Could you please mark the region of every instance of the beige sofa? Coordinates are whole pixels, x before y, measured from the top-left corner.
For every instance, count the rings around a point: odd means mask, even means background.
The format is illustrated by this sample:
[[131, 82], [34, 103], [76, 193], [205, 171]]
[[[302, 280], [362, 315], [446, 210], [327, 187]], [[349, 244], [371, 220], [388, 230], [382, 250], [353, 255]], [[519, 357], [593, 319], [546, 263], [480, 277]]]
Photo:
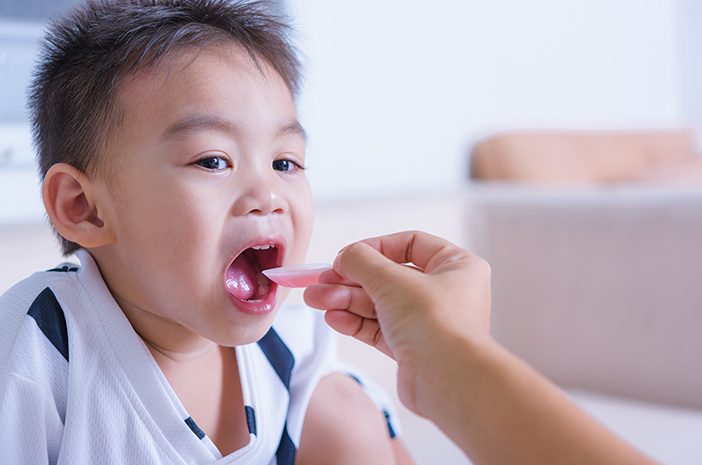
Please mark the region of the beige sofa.
[[636, 181], [656, 184], [699, 185], [702, 180], [702, 159], [699, 155], [697, 131], [688, 128], [670, 129], [615, 131], [510, 131], [489, 136], [477, 142], [473, 147], [470, 160], [472, 178], [497, 181], [509, 181], [537, 185], [579, 186], [608, 185], [615, 183]]
[[702, 368], [702, 281], [702, 190], [676, 190], [630, 187], [603, 189], [549, 189], [499, 184], [476, 186], [471, 194], [472, 232], [471, 248], [490, 262], [493, 270], [493, 331], [497, 339], [554, 381], [571, 390], [576, 400], [619, 434], [666, 464], [702, 464]]
[[623, 437], [665, 464], [702, 464], [702, 273], [702, 157], [698, 155], [695, 131], [685, 130], [615, 132], [509, 132], [476, 143], [471, 162], [473, 180], [469, 195], [469, 247], [489, 261], [493, 271], [493, 331], [497, 339], [565, 389], [589, 412]]
[[490, 262], [493, 269], [494, 314], [493, 329], [495, 336], [557, 382], [653, 401], [702, 409], [702, 370], [698, 361], [702, 358], [702, 191], [630, 188], [558, 191], [490, 186], [475, 192], [473, 207], [474, 250]]

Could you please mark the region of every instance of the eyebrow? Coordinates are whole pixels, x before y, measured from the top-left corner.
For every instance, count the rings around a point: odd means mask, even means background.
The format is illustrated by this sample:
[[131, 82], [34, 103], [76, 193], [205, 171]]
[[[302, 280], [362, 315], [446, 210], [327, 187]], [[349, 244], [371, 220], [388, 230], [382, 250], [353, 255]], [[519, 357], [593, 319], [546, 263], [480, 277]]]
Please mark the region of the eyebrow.
[[[234, 123], [214, 116], [194, 114], [195, 115], [189, 115], [169, 126], [161, 135], [161, 139], [170, 139], [184, 136], [190, 133], [196, 133], [211, 130], [221, 132], [238, 134], [242, 132], [242, 129]], [[300, 136], [306, 144], [308, 139], [306, 131], [298, 121], [294, 120], [280, 125], [275, 131], [273, 135], [277, 138], [285, 137], [289, 135]]]
[[277, 137], [282, 137], [290, 135], [295, 135], [301, 137], [306, 144], [308, 140], [308, 136], [302, 125], [296, 120], [282, 125], [277, 129], [276, 134]]
[[161, 136], [162, 139], [176, 138], [191, 133], [212, 130], [223, 132], [239, 132], [238, 128], [233, 123], [217, 118], [205, 115], [189, 115], [171, 125], [165, 130]]

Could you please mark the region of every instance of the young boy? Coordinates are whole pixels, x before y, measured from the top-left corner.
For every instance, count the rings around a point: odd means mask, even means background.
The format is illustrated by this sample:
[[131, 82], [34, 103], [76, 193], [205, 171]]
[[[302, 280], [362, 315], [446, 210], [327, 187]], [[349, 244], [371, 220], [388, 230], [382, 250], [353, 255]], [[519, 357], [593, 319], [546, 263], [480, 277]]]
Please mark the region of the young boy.
[[76, 253], [81, 263], [36, 274], [15, 286], [0, 299], [0, 418], [0, 450], [7, 463], [164, 463], [195, 464], [392, 463], [409, 460], [394, 434], [390, 409], [364, 380], [339, 373], [332, 334], [319, 315], [303, 308], [284, 308], [273, 321], [286, 292], [263, 276], [260, 270], [303, 262], [313, 223], [312, 199], [305, 173], [305, 135], [296, 115], [293, 97], [297, 91], [298, 63], [284, 35], [285, 29], [261, 4], [235, 4], [227, 0], [97, 0], [80, 7], [51, 27], [30, 97], [47, 214], [61, 238], [64, 254]]

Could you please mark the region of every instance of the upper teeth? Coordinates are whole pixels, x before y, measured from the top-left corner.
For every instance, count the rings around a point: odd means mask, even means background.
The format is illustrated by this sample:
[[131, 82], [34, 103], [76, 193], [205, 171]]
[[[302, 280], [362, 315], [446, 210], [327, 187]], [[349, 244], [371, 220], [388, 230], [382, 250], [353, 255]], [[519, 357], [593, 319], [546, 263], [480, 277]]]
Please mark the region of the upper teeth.
[[253, 246], [252, 249], [259, 250], [266, 250], [271, 248], [272, 247], [274, 246], [270, 245], [259, 245], [257, 246]]

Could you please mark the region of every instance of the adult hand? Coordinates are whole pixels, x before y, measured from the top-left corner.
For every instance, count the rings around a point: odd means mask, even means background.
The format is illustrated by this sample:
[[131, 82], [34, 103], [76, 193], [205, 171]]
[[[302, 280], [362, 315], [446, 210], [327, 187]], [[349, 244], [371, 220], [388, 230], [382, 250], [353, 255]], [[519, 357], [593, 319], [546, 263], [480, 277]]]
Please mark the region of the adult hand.
[[490, 268], [484, 260], [440, 238], [421, 232], [404, 232], [370, 239], [350, 245], [342, 250], [335, 261], [333, 270], [320, 276], [320, 284], [309, 286], [305, 292], [305, 301], [313, 308], [328, 310], [326, 320], [331, 327], [343, 334], [352, 336], [377, 348], [398, 362], [398, 392], [403, 403], [418, 414], [426, 415], [430, 399], [423, 399], [421, 395], [428, 390], [418, 385], [428, 381], [424, 375], [436, 369], [437, 358], [447, 362], [447, 370], [451, 370], [451, 356], [452, 340], [471, 341], [489, 340], [490, 288]]

